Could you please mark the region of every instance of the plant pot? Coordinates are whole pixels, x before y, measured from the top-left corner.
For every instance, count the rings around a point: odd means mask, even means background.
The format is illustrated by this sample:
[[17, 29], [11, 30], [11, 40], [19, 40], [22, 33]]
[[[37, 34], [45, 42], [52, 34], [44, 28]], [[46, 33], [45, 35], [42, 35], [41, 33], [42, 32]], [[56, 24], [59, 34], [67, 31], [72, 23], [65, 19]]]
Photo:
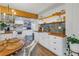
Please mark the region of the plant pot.
[[75, 52], [79, 53], [79, 44], [74, 43], [76, 44], [71, 44], [70, 42], [70, 49]]

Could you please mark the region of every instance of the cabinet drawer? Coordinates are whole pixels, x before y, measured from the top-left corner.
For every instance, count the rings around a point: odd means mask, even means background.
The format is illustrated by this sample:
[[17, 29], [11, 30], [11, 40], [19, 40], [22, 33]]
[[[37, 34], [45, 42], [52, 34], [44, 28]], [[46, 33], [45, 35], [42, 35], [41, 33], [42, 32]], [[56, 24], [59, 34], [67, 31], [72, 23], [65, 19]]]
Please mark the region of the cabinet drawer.
[[60, 46], [64, 45], [64, 41], [63, 40], [55, 39], [49, 39], [49, 41], [48, 42], [52, 45], [56, 45]]
[[55, 41], [49, 41], [51, 42], [47, 42], [52, 46], [54, 45], [57, 46], [63, 46], [65, 44], [63, 42]]
[[64, 54], [64, 53], [63, 49], [57, 48], [55, 49], [58, 49], [54, 52], [58, 55], [59, 55], [63, 56]]
[[49, 49], [57, 55], [62, 55], [60, 56], [64, 55], [64, 51], [62, 47], [53, 46], [49, 48]]
[[52, 46], [48, 49], [57, 55], [56, 51], [58, 51], [56, 50], [58, 49], [53, 46]]
[[54, 39], [63, 40], [65, 38], [55, 36], [49, 35], [49, 37], [52, 41]]
[[54, 36], [53, 35], [54, 39], [58, 39], [63, 40], [63, 38], [62, 37]]

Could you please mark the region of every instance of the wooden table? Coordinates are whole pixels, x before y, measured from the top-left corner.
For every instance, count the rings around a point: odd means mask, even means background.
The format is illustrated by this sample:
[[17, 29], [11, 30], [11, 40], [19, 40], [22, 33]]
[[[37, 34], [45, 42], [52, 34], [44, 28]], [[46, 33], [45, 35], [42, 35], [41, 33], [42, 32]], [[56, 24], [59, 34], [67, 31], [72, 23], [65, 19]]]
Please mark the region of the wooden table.
[[[7, 42], [6, 44], [7, 46], [1, 51], [0, 52], [0, 56], [6, 56], [10, 55], [23, 48], [24, 44], [25, 43], [21, 40], [20, 40], [16, 42]], [[12, 38], [12, 40], [13, 40], [13, 39]]]

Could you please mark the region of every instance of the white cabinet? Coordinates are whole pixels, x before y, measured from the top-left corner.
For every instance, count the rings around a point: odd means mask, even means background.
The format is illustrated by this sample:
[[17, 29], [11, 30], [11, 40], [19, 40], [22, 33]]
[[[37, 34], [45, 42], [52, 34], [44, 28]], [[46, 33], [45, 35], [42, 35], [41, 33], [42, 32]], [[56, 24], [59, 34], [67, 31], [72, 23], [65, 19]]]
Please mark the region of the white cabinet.
[[63, 56], [64, 54], [64, 38], [51, 35], [48, 35], [48, 33], [43, 32], [41, 33], [36, 33], [35, 35], [35, 39], [38, 39], [40, 44], [44, 46], [46, 48], [57, 55], [59, 55]]
[[39, 42], [44, 41], [47, 37], [48, 39], [47, 35], [48, 37], [47, 33], [42, 32], [44, 33], [36, 32], [34, 32], [34, 38], [37, 40], [39, 40]]
[[64, 38], [55, 36], [49, 35], [49, 39], [50, 38], [48, 42], [49, 42], [50, 49], [49, 47], [49, 49], [57, 55], [64, 55]]
[[39, 33], [38, 32], [34, 32], [34, 39], [36, 40], [40, 40], [41, 38]]
[[11, 33], [7, 34], [3, 34], [6, 36], [3, 36], [7, 39], [13, 38], [13, 34]]
[[0, 41], [2, 40], [6, 40], [5, 39], [4, 35], [5, 36], [4, 34], [0, 34]]

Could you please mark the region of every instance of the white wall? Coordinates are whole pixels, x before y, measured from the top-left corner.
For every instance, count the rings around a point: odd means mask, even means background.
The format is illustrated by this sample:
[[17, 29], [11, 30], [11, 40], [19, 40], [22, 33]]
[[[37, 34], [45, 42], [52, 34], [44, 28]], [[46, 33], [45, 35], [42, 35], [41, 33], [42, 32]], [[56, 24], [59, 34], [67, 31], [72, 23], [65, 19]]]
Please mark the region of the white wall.
[[74, 34], [79, 35], [79, 4], [66, 4], [66, 34], [69, 35]]

